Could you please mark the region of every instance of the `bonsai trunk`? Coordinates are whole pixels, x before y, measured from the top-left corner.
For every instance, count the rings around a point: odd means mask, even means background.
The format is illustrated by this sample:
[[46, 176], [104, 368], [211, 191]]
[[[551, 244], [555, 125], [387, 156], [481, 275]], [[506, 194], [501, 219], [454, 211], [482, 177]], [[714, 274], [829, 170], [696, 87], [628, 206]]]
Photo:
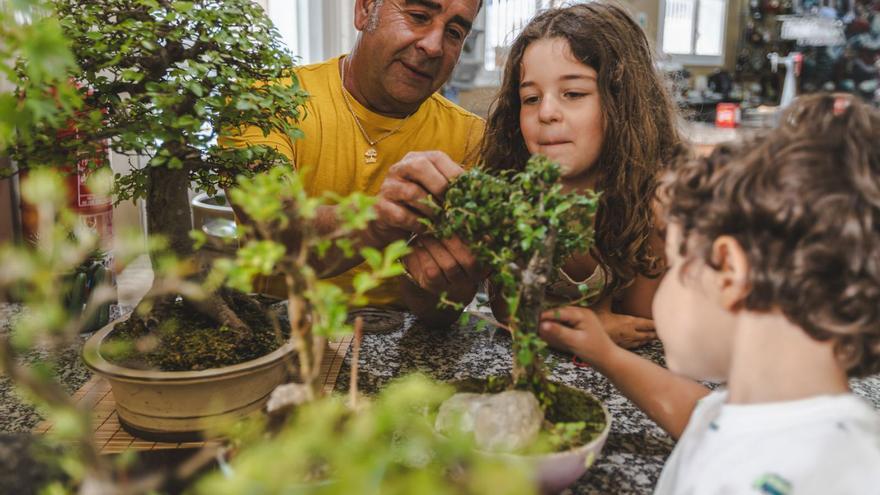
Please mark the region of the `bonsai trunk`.
[[[551, 272], [553, 268], [552, 259], [558, 237], [556, 230], [552, 229], [548, 234], [541, 246], [532, 256], [521, 275], [522, 286], [516, 320], [517, 327], [515, 331], [527, 334], [532, 338], [517, 338], [513, 340], [514, 361], [512, 378], [514, 384], [527, 383], [536, 393], [545, 379], [544, 364], [537, 345], [539, 339], [537, 335], [545, 296], [545, 288], [550, 279]], [[522, 355], [531, 356], [523, 362]]]
[[[150, 167], [147, 200], [147, 212], [148, 230], [150, 234], [160, 234], [166, 238], [172, 251], [181, 258], [190, 258], [193, 253], [192, 241], [188, 234], [192, 227], [192, 219], [188, 201], [189, 175], [187, 168], [171, 169], [164, 167]], [[151, 259], [155, 270], [157, 260]]]
[[[188, 192], [190, 182], [188, 168], [173, 169], [166, 167], [150, 167], [147, 197], [147, 221], [149, 234], [160, 234], [167, 239], [171, 250], [178, 258], [192, 262], [195, 267], [193, 243], [189, 236], [192, 224]], [[237, 297], [226, 289], [220, 289], [217, 293], [211, 294], [205, 300], [194, 301], [185, 298], [186, 304], [220, 324], [227, 326], [235, 331], [236, 338], [243, 339], [252, 331], [242, 320], [231, 307], [232, 301], [241, 302], [247, 298]], [[177, 295], [164, 295], [153, 301], [154, 309], [159, 311], [173, 304]], [[192, 278], [201, 279], [206, 275], [206, 267], [199, 267], [193, 270]], [[151, 262], [155, 273], [158, 260], [151, 254]], [[154, 289], [158, 277], [154, 277]], [[248, 301], [254, 305], [256, 301]], [[151, 319], [144, 316], [145, 321]]]

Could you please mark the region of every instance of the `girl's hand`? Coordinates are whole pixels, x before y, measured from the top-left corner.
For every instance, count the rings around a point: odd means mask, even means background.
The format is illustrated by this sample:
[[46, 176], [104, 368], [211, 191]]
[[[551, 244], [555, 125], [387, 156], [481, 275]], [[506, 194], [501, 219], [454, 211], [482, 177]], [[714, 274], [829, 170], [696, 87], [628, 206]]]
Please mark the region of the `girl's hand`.
[[539, 335], [553, 348], [573, 353], [582, 360], [593, 365], [601, 363], [618, 347], [606, 331], [602, 322], [594, 310], [572, 306], [546, 310], [542, 315], [542, 320], [539, 327]]
[[597, 311], [596, 315], [602, 326], [608, 334], [611, 339], [618, 345], [627, 349], [631, 349], [639, 347], [657, 338], [653, 320], [633, 316], [618, 314], [608, 311]]

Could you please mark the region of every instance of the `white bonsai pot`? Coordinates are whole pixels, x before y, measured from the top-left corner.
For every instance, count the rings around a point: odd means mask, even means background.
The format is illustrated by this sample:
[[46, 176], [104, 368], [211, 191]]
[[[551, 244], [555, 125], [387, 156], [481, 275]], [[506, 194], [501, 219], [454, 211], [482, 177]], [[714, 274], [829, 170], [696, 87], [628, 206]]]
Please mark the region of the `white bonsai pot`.
[[537, 485], [541, 493], [558, 493], [571, 485], [581, 477], [600, 455], [608, 436], [612, 422], [612, 418], [605, 404], [601, 403], [605, 418], [605, 427], [599, 435], [587, 444], [564, 451], [532, 456], [530, 457], [536, 465], [535, 475]]
[[234, 213], [226, 198], [225, 194], [221, 192], [214, 196], [210, 196], [205, 193], [199, 193], [191, 200], [191, 206], [194, 229], [202, 231], [207, 237], [206, 247], [227, 255], [234, 255], [238, 245], [238, 239]]
[[[540, 454], [522, 454], [491, 452], [483, 450], [478, 450], [481, 454], [494, 459], [509, 460], [512, 466], [527, 464], [534, 476], [535, 485], [542, 494], [555, 494], [567, 488], [580, 478], [594, 463], [601, 453], [609, 434], [612, 422], [612, 417], [605, 404], [598, 400], [591, 393], [564, 385], [557, 382], [557, 385], [562, 386], [575, 390], [580, 395], [589, 397], [601, 406], [604, 419], [604, 428], [587, 444], [576, 446], [564, 451], [552, 452]], [[460, 391], [482, 393], [478, 390], [461, 386], [462, 382], [452, 384]], [[577, 418], [566, 418], [566, 421], [577, 421]], [[471, 379], [478, 382], [485, 382], [485, 379]]]

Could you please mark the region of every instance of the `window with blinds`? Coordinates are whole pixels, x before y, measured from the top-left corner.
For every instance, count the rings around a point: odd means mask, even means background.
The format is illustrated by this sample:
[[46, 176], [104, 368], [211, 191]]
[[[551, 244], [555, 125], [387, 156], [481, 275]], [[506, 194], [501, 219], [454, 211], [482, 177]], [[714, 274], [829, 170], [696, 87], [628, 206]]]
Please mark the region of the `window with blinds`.
[[663, 53], [688, 60], [721, 63], [724, 52], [724, 43], [726, 27], [727, 0], [663, 0], [661, 14], [661, 48]]
[[589, 0], [486, 0], [485, 5], [486, 22], [485, 24], [486, 36], [485, 55], [484, 59], [485, 69], [490, 71], [503, 66], [506, 50], [528, 22], [542, 9], [579, 3], [583, 3]]

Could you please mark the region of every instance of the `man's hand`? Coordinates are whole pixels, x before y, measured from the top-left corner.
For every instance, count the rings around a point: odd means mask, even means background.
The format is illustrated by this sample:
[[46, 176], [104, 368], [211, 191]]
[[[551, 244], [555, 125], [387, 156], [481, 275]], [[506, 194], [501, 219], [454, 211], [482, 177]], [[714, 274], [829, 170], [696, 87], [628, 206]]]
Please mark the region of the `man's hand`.
[[417, 236], [411, 244], [412, 252], [403, 258], [404, 266], [415, 284], [420, 288], [436, 296], [445, 292], [447, 299], [456, 302], [467, 303], [473, 298], [479, 285], [488, 273], [479, 267], [476, 259], [467, 246], [457, 237], [439, 240], [431, 236]]
[[424, 323], [431, 327], [444, 328], [456, 321], [461, 311], [451, 307], [439, 307], [440, 295], [445, 292], [447, 300], [464, 304], [469, 303], [473, 298], [481, 282], [487, 275], [487, 271], [480, 269], [473, 255], [459, 238], [438, 240], [430, 236], [422, 236], [415, 237], [410, 245], [414, 250], [402, 260], [409, 276], [401, 279], [401, 297], [409, 309]]
[[426, 226], [418, 221], [420, 217], [431, 218], [434, 214], [425, 202], [430, 195], [438, 204], [442, 201], [443, 196], [451, 180], [465, 171], [442, 151], [409, 152], [402, 160], [391, 167], [380, 188], [375, 208], [378, 218], [371, 223], [370, 232], [374, 246], [380, 247], [398, 239], [405, 239], [413, 233], [423, 233]]

